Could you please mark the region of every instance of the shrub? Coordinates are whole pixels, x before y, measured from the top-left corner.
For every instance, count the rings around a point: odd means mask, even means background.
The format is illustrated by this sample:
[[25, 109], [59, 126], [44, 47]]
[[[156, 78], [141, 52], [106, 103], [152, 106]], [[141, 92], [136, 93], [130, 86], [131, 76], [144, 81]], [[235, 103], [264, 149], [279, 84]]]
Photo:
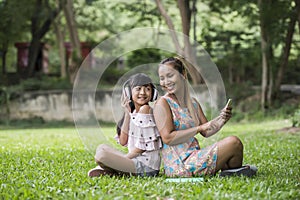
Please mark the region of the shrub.
[[72, 88], [72, 84], [70, 83], [68, 79], [64, 79], [59, 77], [55, 77], [41, 76], [43, 77], [34, 78], [23, 80], [20, 84], [21, 87], [23, 91], [42, 90], [47, 90], [66, 89], [70, 89]]
[[299, 107], [294, 113], [291, 120], [292, 120], [292, 127], [300, 127], [300, 105]]

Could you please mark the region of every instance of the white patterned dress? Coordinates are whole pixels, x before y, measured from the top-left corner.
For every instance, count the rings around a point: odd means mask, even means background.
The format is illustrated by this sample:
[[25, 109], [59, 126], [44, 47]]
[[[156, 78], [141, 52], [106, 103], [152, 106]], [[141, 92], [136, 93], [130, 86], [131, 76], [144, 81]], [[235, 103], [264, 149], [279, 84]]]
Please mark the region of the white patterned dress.
[[137, 148], [146, 151], [136, 158], [137, 160], [141, 162], [145, 165], [155, 170], [159, 170], [161, 163], [160, 150], [162, 147], [162, 143], [161, 138], [155, 123], [154, 120], [153, 114], [131, 113], [130, 116], [131, 117], [130, 121], [130, 125], [128, 135], [128, 150], [130, 153], [133, 149]]

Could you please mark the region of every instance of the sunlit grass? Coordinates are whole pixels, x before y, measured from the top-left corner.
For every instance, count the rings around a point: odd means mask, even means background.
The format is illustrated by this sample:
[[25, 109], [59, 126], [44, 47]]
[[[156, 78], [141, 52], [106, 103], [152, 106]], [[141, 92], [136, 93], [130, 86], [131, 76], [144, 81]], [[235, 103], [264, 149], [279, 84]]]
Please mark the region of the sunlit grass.
[[[276, 131], [279, 129], [290, 125], [287, 121], [269, 121], [257, 123], [247, 123], [239, 124], [231, 123], [227, 124], [217, 138], [212, 140], [218, 140], [229, 135], [238, 135], [244, 143], [244, 162], [258, 166], [259, 172], [255, 178], [237, 177], [224, 178], [214, 177], [205, 177], [203, 182], [197, 183], [166, 183], [164, 175], [156, 178], [112, 177], [91, 178], [87, 177], [87, 171], [95, 165], [93, 158], [93, 152], [86, 150], [78, 132], [73, 128], [16, 129], [0, 130], [0, 142], [1, 146], [0, 153], [1, 164], [0, 169], [1, 178], [0, 183], [0, 199], [121, 199], [300, 199], [300, 170], [299, 166], [300, 146], [300, 133], [293, 134]], [[102, 130], [112, 138], [108, 140], [113, 142], [114, 127], [106, 127]], [[211, 141], [201, 141], [205, 145]]]

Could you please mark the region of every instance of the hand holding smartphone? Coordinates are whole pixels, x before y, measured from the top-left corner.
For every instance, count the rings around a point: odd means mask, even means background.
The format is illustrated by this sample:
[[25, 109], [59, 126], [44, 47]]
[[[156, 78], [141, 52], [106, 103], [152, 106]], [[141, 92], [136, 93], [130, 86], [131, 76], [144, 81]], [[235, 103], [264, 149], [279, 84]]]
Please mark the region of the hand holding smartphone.
[[228, 100], [225, 107], [221, 112], [221, 115], [223, 118], [224, 121], [225, 119], [224, 124], [231, 118], [232, 114], [232, 106], [231, 108], [232, 104], [232, 99], [228, 99]]
[[232, 105], [232, 99], [228, 99], [227, 103], [225, 107], [228, 108], [226, 107], [231, 107]]

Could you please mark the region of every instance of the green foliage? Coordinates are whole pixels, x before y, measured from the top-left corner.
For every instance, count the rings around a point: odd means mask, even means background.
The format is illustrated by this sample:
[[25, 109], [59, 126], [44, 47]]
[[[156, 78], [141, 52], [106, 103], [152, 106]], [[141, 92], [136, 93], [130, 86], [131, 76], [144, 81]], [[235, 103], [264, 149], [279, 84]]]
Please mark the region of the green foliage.
[[299, 107], [294, 113], [291, 120], [292, 122], [292, 127], [300, 127], [300, 105]]
[[[119, 60], [115, 60], [114, 62], [110, 64], [104, 72], [98, 85], [102, 88], [105, 87], [109, 87], [114, 86], [121, 77], [122, 76], [131, 69], [133, 69], [140, 66], [151, 63], [158, 63], [162, 60], [161, 59], [171, 55], [169, 53], [152, 48], [144, 48], [146, 49], [141, 49], [133, 51], [127, 54], [123, 55], [123, 64], [122, 62], [123, 67], [119, 67], [118, 64]], [[156, 76], [156, 70], [150, 72], [149, 73], [153, 72]]]
[[300, 60], [299, 53], [297, 54], [298, 58], [294, 59], [290, 59], [287, 69], [287, 70], [283, 78], [283, 84], [296, 84], [300, 85], [300, 67]]
[[144, 48], [146, 49], [141, 49], [131, 52], [128, 56], [127, 60], [127, 64], [129, 68], [133, 68], [137, 66], [149, 63], [159, 63], [163, 57], [169, 56], [171, 56], [167, 53], [158, 49], [152, 48]]
[[238, 122], [257, 122], [266, 120], [277, 119], [283, 119], [281, 118], [287, 119], [292, 122], [292, 126], [299, 124], [300, 117], [299, 116], [299, 108], [297, 108], [298, 104], [293, 104], [286, 102], [284, 102], [280, 103], [276, 108], [275, 106], [269, 109], [264, 112], [261, 110], [260, 99], [259, 95], [253, 95], [253, 96], [243, 99], [238, 102], [234, 105], [233, 106], [233, 114], [231, 120], [231, 121]]
[[[90, 41], [99, 42], [99, 38], [101, 41], [105, 36], [107, 37], [112, 34], [116, 34], [120, 32], [134, 28], [138, 26], [154, 26], [159, 20], [159, 13], [156, 7], [154, 2], [148, 1], [118, 1], [98, 0], [88, 1], [80, 1], [74, 2], [74, 6], [75, 10], [76, 20], [78, 24], [80, 34], [85, 41]], [[100, 35], [101, 38], [97, 37]]]
[[7, 88], [5, 87], [0, 87], [0, 105], [6, 104], [8, 97], [7, 92]]
[[[289, 124], [285, 120], [279, 121], [268, 121], [257, 123], [228, 123], [218, 135], [218, 140], [229, 135], [236, 135], [241, 138], [244, 145], [244, 163], [257, 165], [259, 171], [255, 178], [237, 177], [221, 178], [217, 177], [204, 177], [204, 181], [199, 183], [167, 183], [163, 175], [155, 178], [120, 177], [109, 177], [91, 178], [87, 177], [87, 171], [96, 166], [93, 156], [94, 152], [89, 152], [85, 149], [79, 136], [74, 128], [24, 129], [0, 130], [0, 156], [1, 160], [0, 171], [0, 199], [7, 199], [135, 199], [243, 199], [299, 199], [299, 183], [300, 173], [298, 163], [296, 162], [300, 146], [300, 133], [291, 134], [275, 131]], [[115, 127], [110, 127], [104, 131], [114, 132]], [[205, 146], [210, 139], [201, 139]]]
[[[261, 51], [259, 29], [259, 9], [256, 1], [234, 1], [230, 0], [220, 1], [206, 1], [197, 2], [197, 10], [196, 14], [197, 24], [201, 23], [201, 27], [195, 27], [195, 35], [190, 34], [209, 52], [219, 68], [227, 88], [228, 96], [233, 97], [236, 103], [251, 95], [250, 86], [261, 84]], [[79, 34], [81, 41], [90, 41], [96, 44], [117, 33], [137, 27], [167, 27], [156, 6], [155, 2], [147, 0], [141, 2], [137, 1], [80, 0], [74, 2], [74, 10]], [[13, 43], [19, 40], [26, 42], [30, 41], [30, 18], [34, 15], [39, 15], [42, 19], [47, 16], [49, 8], [57, 5], [54, 0], [42, 2], [41, 12], [34, 13], [35, 1], [26, 2], [14, 0], [6, 1], [0, 1], [0, 54], [3, 55], [8, 44], [8, 53], [7, 57], [8, 69], [16, 69], [16, 50]], [[289, 1], [262, 1], [266, 6], [262, 13], [265, 18], [274, 55], [271, 64], [275, 76], [287, 28], [293, 4]], [[153, 62], [157, 63], [167, 54], [157, 49], [142, 49], [125, 54], [126, 60], [125, 69], [118, 69], [116, 62], [103, 73], [100, 85], [110, 87], [128, 70], [140, 65]], [[0, 95], [0, 104], [6, 101], [8, 95], [10, 98], [13, 91], [43, 90], [58, 89], [71, 89], [72, 87], [67, 80], [47, 77], [36, 77], [36, 80], [32, 79], [22, 81], [20, 85], [15, 87], [9, 87], [4, 98], [3, 91]], [[298, 29], [297, 25], [291, 48], [291, 53], [288, 66], [283, 77], [283, 84], [299, 84], [299, 38]], [[261, 119], [267, 116], [260, 111], [259, 103], [253, 103], [245, 102], [240, 109], [236, 109], [234, 117], [238, 120], [257, 118]], [[174, 24], [176, 30], [180, 31], [181, 23], [179, 11], [173, 1], [168, 0], [163, 3]], [[57, 52], [50, 48], [49, 57], [49, 73], [60, 73], [60, 59]], [[55, 48], [56, 43], [55, 32], [52, 26], [43, 41]], [[57, 19], [62, 28], [67, 27], [62, 11]], [[66, 31], [64, 35], [66, 41], [70, 40], [69, 35]], [[112, 49], [117, 49], [117, 43], [111, 46]], [[5, 82], [4, 78], [0, 77], [0, 84]], [[194, 34], [193, 26], [190, 32]]]
[[[26, 22], [29, 18], [30, 11], [33, 7], [31, 5], [25, 2], [15, 1], [0, 1], [0, 40], [2, 45], [6, 42], [14, 42], [21, 39], [22, 35], [24, 35], [24, 29], [26, 32], [25, 26], [26, 28]], [[1, 44], [1, 48], [3, 47]]]
[[23, 129], [35, 127], [36, 128], [51, 128], [66, 127], [70, 127], [74, 126], [74, 123], [69, 122], [65, 121], [54, 121], [46, 122], [43, 118], [39, 117], [34, 117], [34, 118], [18, 120], [14, 119], [15, 120], [11, 120], [7, 123], [6, 121], [1, 121], [0, 119], [0, 127], [4, 129], [17, 129], [15, 128]]
[[125, 69], [118, 69], [117, 64], [115, 64], [119, 61], [116, 61], [110, 65], [104, 72], [98, 85], [98, 87], [103, 89], [103, 85], [104, 87], [106, 86], [110, 87], [115, 85], [122, 75], [128, 71]]
[[225, 83], [226, 93], [227, 91], [227, 96], [233, 98], [234, 96], [234, 100], [238, 102], [246, 98], [246, 97], [253, 96], [251, 95], [255, 94], [255, 90], [251, 89], [248, 89], [252, 86], [251, 82], [243, 82], [241, 83], [237, 83], [231, 84]]
[[[0, 120], [0, 129], [7, 129], [5, 130], [14, 129], [32, 129], [32, 127], [35, 127], [35, 129], [40, 129], [47, 128], [45, 129], [54, 128], [65, 128], [74, 127], [74, 122], [70, 121], [58, 120], [45, 121], [42, 117], [32, 117], [34, 118], [24, 119], [13, 119], [8, 122], [4, 119]], [[99, 124], [101, 124], [101, 127], [111, 127], [115, 126], [115, 124], [111, 122], [101, 121], [99, 121]]]
[[[54, 76], [40, 75], [32, 78], [24, 79], [20, 79], [19, 75], [10, 76], [1, 75], [0, 78], [4, 78], [0, 82], [0, 91], [5, 89], [6, 92], [11, 93], [22, 91], [46, 90], [51, 90], [68, 89], [72, 89], [72, 85], [67, 78], [62, 78]], [[9, 79], [14, 79], [12, 80]]]
[[53, 90], [68, 89], [72, 89], [72, 85], [70, 83], [68, 79], [64, 79], [56, 77], [41, 76], [41, 77], [27, 79], [22, 81], [20, 84], [20, 88], [22, 89], [22, 91], [42, 90]]

